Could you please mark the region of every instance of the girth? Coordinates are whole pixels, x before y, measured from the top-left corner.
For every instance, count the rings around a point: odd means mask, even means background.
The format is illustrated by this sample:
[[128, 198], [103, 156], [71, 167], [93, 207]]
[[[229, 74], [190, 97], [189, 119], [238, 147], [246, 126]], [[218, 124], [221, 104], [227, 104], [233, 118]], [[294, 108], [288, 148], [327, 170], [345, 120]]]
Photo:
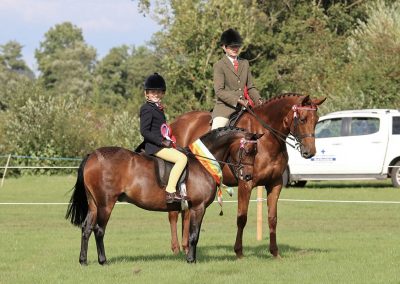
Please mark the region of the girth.
[[[156, 178], [157, 176], [157, 181], [160, 186], [160, 187], [164, 187], [168, 184], [169, 177], [171, 170], [174, 165], [174, 163], [166, 161], [160, 158], [150, 155], [146, 154], [144, 151], [139, 154], [154, 161], [155, 167], [154, 167]], [[177, 188], [178, 186], [178, 189], [180, 184], [186, 182], [188, 176], [188, 172], [187, 165], [186, 166], [180, 177], [178, 181]]]

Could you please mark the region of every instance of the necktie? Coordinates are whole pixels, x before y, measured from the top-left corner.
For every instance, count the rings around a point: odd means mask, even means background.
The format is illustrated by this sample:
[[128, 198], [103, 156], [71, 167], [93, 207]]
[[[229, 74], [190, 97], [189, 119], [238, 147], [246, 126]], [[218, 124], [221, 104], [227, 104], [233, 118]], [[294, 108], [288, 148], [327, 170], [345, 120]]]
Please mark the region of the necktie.
[[235, 71], [238, 72], [238, 68], [239, 64], [238, 65], [238, 60], [235, 59], [233, 62]]

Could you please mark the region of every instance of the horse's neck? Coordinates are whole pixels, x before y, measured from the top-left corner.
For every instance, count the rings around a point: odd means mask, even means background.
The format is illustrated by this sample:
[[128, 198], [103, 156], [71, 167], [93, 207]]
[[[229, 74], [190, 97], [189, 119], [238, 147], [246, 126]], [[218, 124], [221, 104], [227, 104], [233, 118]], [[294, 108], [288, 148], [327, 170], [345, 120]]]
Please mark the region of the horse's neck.
[[[255, 114], [263, 121], [274, 129], [284, 134], [289, 135], [289, 128], [284, 126], [284, 120], [287, 116], [292, 106], [296, 103], [291, 100], [287, 100], [283, 99], [278, 99], [274, 101], [268, 102], [254, 109]], [[259, 123], [256, 124], [260, 125]]]
[[214, 137], [209, 136], [202, 139], [201, 139], [203, 143], [211, 153], [212, 153], [216, 160], [220, 160], [221, 161], [225, 159], [226, 155], [226, 153], [229, 149], [229, 145], [237, 138], [237, 134], [226, 134], [225, 137], [217, 139]]

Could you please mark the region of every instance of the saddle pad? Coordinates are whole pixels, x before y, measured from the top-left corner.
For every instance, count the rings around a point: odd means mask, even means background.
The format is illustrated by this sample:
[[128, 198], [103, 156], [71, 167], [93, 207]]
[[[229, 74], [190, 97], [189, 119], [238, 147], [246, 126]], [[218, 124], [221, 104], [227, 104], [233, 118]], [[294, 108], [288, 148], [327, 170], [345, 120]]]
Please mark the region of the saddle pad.
[[200, 139], [198, 139], [188, 146], [190, 147], [189, 148], [194, 155], [195, 155], [197, 159], [210, 174], [212, 175], [216, 182], [218, 187], [222, 182], [222, 170], [219, 164], [213, 155], [208, 149], [202, 142]]

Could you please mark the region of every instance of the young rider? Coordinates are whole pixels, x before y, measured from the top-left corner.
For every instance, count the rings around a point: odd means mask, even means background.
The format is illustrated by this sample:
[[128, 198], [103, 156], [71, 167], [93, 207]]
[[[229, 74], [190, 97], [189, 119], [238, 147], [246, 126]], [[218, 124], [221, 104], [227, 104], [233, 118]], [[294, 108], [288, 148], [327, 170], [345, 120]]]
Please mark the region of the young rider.
[[175, 163], [171, 171], [166, 189], [166, 203], [180, 202], [182, 198], [178, 192], [176, 191], [177, 183], [187, 163], [187, 156], [181, 152], [173, 148], [173, 142], [162, 135], [161, 128], [163, 124], [166, 124], [166, 119], [161, 101], [166, 92], [166, 85], [162, 76], [157, 73], [154, 73], [147, 78], [144, 83], [144, 86], [146, 101], [141, 107], [140, 112], [140, 130], [141, 134], [144, 138], [144, 147], [146, 153], [163, 159], [170, 162]]

